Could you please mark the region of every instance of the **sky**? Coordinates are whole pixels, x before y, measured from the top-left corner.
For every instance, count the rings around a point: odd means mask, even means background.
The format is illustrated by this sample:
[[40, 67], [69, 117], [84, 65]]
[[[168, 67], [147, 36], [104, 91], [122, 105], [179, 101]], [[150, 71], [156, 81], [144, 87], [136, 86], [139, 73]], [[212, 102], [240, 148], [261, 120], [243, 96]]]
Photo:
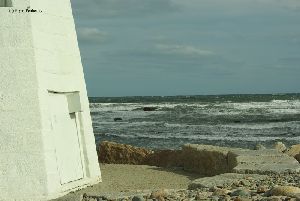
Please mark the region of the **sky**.
[[79, 45], [84, 69], [86, 83], [89, 96], [111, 97], [116, 96], [156, 96], [255, 93], [283, 93], [300, 92], [300, 0], [83, 0], [71, 0]]

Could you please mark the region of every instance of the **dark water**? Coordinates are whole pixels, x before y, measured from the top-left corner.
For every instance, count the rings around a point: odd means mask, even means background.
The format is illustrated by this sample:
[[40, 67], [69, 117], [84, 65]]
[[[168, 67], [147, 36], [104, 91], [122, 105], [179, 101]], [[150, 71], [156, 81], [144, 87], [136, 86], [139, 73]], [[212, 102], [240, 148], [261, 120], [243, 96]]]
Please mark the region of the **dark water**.
[[[107, 140], [139, 146], [157, 149], [163, 149], [168, 148], [177, 149], [182, 145], [186, 143], [196, 143], [248, 148], [252, 148], [259, 143], [269, 147], [277, 141], [282, 141], [288, 145], [300, 143], [300, 94], [284, 94], [270, 95], [229, 95], [207, 96], [186, 96], [164, 97], [131, 97], [109, 98], [90, 98], [90, 105], [93, 122], [94, 131], [97, 142]], [[155, 107], [156, 111], [144, 111], [143, 107]], [[114, 121], [114, 118], [121, 118], [121, 121]]]

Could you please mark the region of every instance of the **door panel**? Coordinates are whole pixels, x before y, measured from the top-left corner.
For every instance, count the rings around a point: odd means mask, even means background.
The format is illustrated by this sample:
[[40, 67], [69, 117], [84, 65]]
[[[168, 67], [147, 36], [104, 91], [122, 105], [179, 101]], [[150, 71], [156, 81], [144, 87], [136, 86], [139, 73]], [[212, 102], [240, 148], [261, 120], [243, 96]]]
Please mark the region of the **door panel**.
[[67, 97], [66, 94], [60, 93], [49, 93], [50, 100], [50, 104], [53, 134], [55, 140], [56, 154], [59, 173], [60, 173], [61, 183], [62, 184], [68, 183], [83, 178], [83, 170], [81, 157], [80, 152], [80, 147], [78, 135], [78, 127], [76, 123], [76, 113], [69, 113]]

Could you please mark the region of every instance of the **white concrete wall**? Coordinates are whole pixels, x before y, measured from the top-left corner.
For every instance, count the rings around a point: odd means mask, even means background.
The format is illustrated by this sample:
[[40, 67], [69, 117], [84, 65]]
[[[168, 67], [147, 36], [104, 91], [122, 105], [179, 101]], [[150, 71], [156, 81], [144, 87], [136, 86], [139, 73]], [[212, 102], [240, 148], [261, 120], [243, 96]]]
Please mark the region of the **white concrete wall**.
[[[77, 188], [101, 181], [101, 176], [96, 151], [95, 141], [93, 133], [85, 83], [75, 29], [70, 0], [12, 0], [14, 8], [23, 9], [29, 6], [34, 9], [42, 10], [42, 13], [27, 13], [13, 14], [8, 12], [8, 8], [0, 8], [0, 101], [0, 200], [36, 200], [40, 201], [45, 198], [55, 198]], [[51, 122], [49, 114], [48, 97], [48, 90], [59, 92], [68, 92], [79, 91], [83, 111], [79, 113], [80, 119], [82, 150], [85, 169], [84, 167], [85, 178], [79, 181], [73, 182], [61, 186], [57, 169], [55, 150], [55, 145], [51, 131]]]
[[[22, 19], [8, 12], [8, 8], [1, 7], [0, 10], [0, 139], [0, 200], [10, 201], [11, 200], [24, 200], [34, 198], [38, 200], [46, 194], [47, 189], [45, 162], [43, 154], [43, 147], [41, 131], [41, 118], [38, 95], [38, 82], [34, 54], [33, 41], [31, 29], [31, 21], [30, 16], [22, 15]], [[22, 4], [30, 2], [22, 0]]]
[[[44, 12], [35, 15], [31, 15], [34, 45], [38, 75], [40, 86], [39, 91], [43, 122], [43, 131], [46, 149], [45, 155], [47, 159], [48, 177], [49, 178], [48, 189], [51, 197], [56, 197], [63, 190], [67, 191], [71, 188], [75, 188], [87, 184], [96, 183], [101, 180], [101, 176], [97, 156], [95, 142], [90, 114], [89, 106], [80, 55], [70, 1], [71, 0], [49, 0], [45, 1], [37, 0], [31, 0], [31, 7], [42, 10]], [[53, 164], [55, 163], [55, 147], [51, 135], [51, 130], [49, 122], [48, 91], [67, 92], [79, 91], [82, 107], [82, 111], [80, 114], [82, 151], [84, 157], [85, 169], [85, 179], [68, 185], [61, 185], [59, 182], [59, 176]]]

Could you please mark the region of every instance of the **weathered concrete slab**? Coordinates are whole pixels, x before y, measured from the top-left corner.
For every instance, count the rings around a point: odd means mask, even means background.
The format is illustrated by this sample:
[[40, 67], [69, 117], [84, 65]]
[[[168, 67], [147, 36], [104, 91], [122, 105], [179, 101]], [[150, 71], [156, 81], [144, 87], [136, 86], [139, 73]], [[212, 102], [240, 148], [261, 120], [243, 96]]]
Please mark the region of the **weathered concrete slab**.
[[148, 155], [152, 154], [152, 151], [150, 150], [138, 147], [130, 146], [132, 145], [121, 144], [113, 142], [104, 141], [99, 144], [98, 153], [98, 159], [100, 163], [104, 163], [125, 164], [133, 164], [138, 165], [145, 164], [145, 161]]
[[240, 181], [245, 180], [250, 178], [253, 180], [259, 181], [260, 180], [264, 180], [268, 177], [266, 175], [250, 174], [246, 174], [228, 173], [224, 173], [226, 174], [222, 174], [211, 177], [206, 177], [194, 180], [189, 186], [189, 189], [206, 188], [211, 188], [215, 186], [221, 187], [230, 186], [235, 183], [239, 183]]
[[231, 150], [228, 154], [228, 164], [232, 171], [238, 173], [254, 173], [261, 174], [272, 173], [295, 172], [300, 172], [300, 165], [296, 159], [274, 149], [266, 149], [262, 150]]
[[228, 165], [227, 156], [229, 151], [236, 150], [241, 150], [239, 149], [234, 149], [226, 147], [221, 147], [209, 145], [193, 144], [187, 144], [183, 146], [182, 151], [182, 158], [184, 166], [184, 170], [192, 172], [194, 172], [207, 176], [211, 176], [219, 174], [231, 172], [231, 170]]
[[[300, 157], [297, 155], [292, 157], [275, 149], [266, 149], [254, 150], [207, 145], [195, 144], [187, 144], [182, 147], [182, 150], [165, 150], [153, 151], [131, 146], [108, 142], [103, 142], [100, 146], [99, 158], [101, 162], [110, 163], [142, 164], [164, 167], [182, 167], [185, 171], [197, 173], [204, 176], [212, 176], [225, 173], [242, 173], [265, 174], [269, 173], [300, 172], [300, 165], [295, 158]], [[296, 149], [295, 153], [298, 153]]]
[[268, 174], [266, 173], [300, 172], [300, 164], [295, 158], [281, 152], [275, 149], [268, 149], [254, 150], [234, 148], [225, 147], [221, 147], [209, 145], [188, 144], [183, 146], [182, 151], [182, 158], [183, 162], [184, 170], [198, 173], [207, 176], [213, 176], [219, 174], [232, 172], [235, 173], [239, 173]]

